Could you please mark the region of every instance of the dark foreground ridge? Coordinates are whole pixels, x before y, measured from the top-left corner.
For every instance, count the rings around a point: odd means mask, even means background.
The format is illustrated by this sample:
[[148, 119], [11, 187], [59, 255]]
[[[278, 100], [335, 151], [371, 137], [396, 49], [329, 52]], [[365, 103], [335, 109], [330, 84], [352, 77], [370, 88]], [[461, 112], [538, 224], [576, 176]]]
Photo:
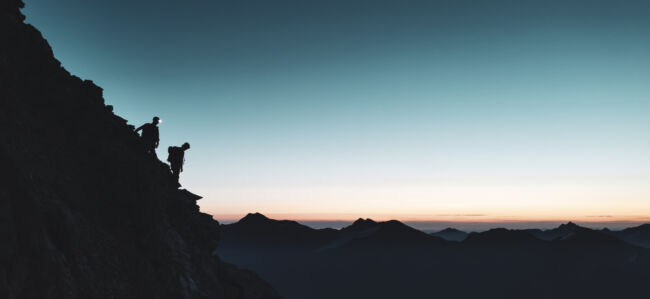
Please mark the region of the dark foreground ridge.
[[275, 291], [252, 272], [240, 270], [221, 261], [213, 252], [219, 241], [219, 225], [210, 216], [199, 212], [195, 195], [176, 187], [174, 178], [165, 164], [146, 154], [131, 126], [123, 119], [113, 114], [112, 107], [104, 105], [102, 89], [89, 81], [70, 75], [54, 57], [51, 49], [38, 30], [24, 23], [24, 17], [19, 10], [23, 1], [3, 0], [0, 5], [0, 162], [2, 168], [0, 175], [0, 298], [277, 298]]
[[501, 228], [470, 234], [448, 228], [441, 234], [427, 234], [396, 221], [376, 222], [370, 219], [360, 219], [340, 230], [326, 229], [313, 229], [293, 221], [270, 219], [260, 214], [249, 214], [237, 223], [222, 225], [223, 241], [217, 250], [224, 259], [257, 272], [287, 298], [340, 298], [387, 298], [641, 298], [647, 297], [647, 281], [650, 277], [650, 249], [641, 247], [649, 243], [648, 224], [620, 231], [595, 230], [568, 223], [551, 230], [512, 230]]

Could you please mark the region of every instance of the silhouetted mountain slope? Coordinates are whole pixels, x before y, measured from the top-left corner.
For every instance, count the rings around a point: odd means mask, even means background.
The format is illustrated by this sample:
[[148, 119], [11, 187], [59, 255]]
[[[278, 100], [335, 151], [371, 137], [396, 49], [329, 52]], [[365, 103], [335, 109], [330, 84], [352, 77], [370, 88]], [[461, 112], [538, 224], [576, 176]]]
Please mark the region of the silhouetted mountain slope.
[[178, 189], [166, 165], [146, 154], [131, 126], [123, 119], [113, 114], [112, 107], [104, 105], [102, 90], [91, 82], [70, 75], [53, 56], [51, 48], [34, 27], [23, 23], [24, 17], [19, 11], [22, 1], [6, 1], [0, 3], [0, 141], [0, 261], [0, 298], [278, 298], [277, 294], [254, 274], [222, 262], [212, 253], [219, 241], [219, 225], [210, 216], [199, 212], [195, 195]]
[[247, 215], [238, 222], [222, 226], [222, 232], [225, 240], [222, 246], [228, 249], [233, 243], [239, 246], [243, 244], [276, 248], [280, 247], [286, 250], [324, 250], [342, 247], [359, 246], [401, 246], [418, 244], [423, 245], [432, 245], [446, 243], [443, 239], [429, 235], [396, 221], [376, 222], [370, 219], [359, 219], [352, 224], [339, 230], [329, 229], [313, 229], [293, 221], [270, 219], [259, 213]]
[[[277, 250], [288, 237], [281, 237], [281, 230], [273, 231], [277, 238], [268, 246], [239, 241], [232, 231], [223, 234], [224, 242], [230, 245], [216, 249], [224, 259], [255, 270], [288, 298], [545, 298], [624, 298], [643, 297], [646, 292], [645, 284], [650, 275], [650, 251], [624, 242], [600, 232], [567, 224], [551, 231], [561, 237], [554, 237], [553, 241], [544, 241], [523, 230], [495, 229], [479, 233], [472, 233], [462, 242], [447, 242], [427, 235], [396, 221], [376, 222], [369, 219], [360, 219], [348, 226], [334, 232], [335, 237], [323, 247], [306, 246], [296, 251]], [[256, 226], [274, 222], [268, 220], [256, 221]], [[292, 228], [300, 224], [289, 222]], [[266, 219], [257, 215], [253, 219]], [[294, 245], [296, 239], [289, 239]], [[307, 230], [313, 233], [319, 230]]]
[[502, 228], [495, 228], [497, 229], [492, 229], [485, 232], [475, 233], [470, 233], [463, 242], [464, 244], [476, 246], [482, 245], [499, 246], [528, 245], [534, 245], [541, 244], [542, 241], [525, 231], [517, 230], [510, 230]]
[[355, 236], [348, 242], [348, 246], [368, 246], [401, 247], [409, 245], [437, 245], [446, 243], [443, 239], [429, 235], [425, 233], [410, 227], [398, 221], [394, 220], [383, 222], [375, 222], [369, 219], [364, 221], [360, 219], [355, 222], [350, 226], [346, 227], [341, 230], [341, 237], [352, 234]]
[[430, 235], [442, 238], [446, 240], [453, 241], [463, 241], [468, 235], [468, 233], [452, 228], [447, 228], [440, 231], [434, 233], [430, 233]]
[[558, 227], [553, 229], [547, 230], [532, 229], [524, 230], [530, 234], [542, 240], [546, 240], [548, 241], [553, 240], [559, 238], [563, 238], [569, 235], [574, 233], [578, 229], [585, 229], [579, 226], [572, 222], [565, 223], [567, 224], [562, 224]]
[[367, 219], [359, 218], [354, 222], [350, 225], [341, 229], [343, 231], [353, 232], [354, 231], [364, 231], [369, 229], [373, 229], [378, 227], [378, 223], [368, 218]]
[[646, 248], [650, 248], [650, 224], [644, 224], [639, 226], [625, 229], [620, 231], [603, 230], [603, 234], [604, 233], [615, 236], [620, 239], [632, 244]]
[[564, 235], [563, 237], [558, 237], [553, 241], [560, 242], [570, 242], [574, 244], [597, 245], [603, 246], [606, 245], [614, 245], [629, 246], [629, 243], [627, 243], [614, 236], [609, 235], [602, 232], [586, 228], [578, 227], [572, 233]]
[[293, 247], [286, 250], [292, 250], [305, 247], [314, 248], [322, 246], [336, 237], [337, 231], [332, 229], [327, 229], [317, 230], [293, 221], [284, 221], [270, 219], [259, 213], [255, 213], [247, 215], [239, 221], [235, 223], [227, 225], [222, 225], [222, 233], [228, 237], [226, 242], [222, 245], [227, 248], [231, 242], [242, 244], [247, 244], [261, 246]]

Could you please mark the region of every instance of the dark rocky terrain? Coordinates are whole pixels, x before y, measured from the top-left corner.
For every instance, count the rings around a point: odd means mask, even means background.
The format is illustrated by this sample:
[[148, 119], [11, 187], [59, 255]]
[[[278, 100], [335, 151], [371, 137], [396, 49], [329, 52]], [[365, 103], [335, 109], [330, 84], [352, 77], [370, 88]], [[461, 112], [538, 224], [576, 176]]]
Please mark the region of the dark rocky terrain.
[[650, 250], [635, 245], [613, 235], [634, 236], [637, 243], [642, 239], [645, 226], [616, 232], [593, 230], [569, 222], [551, 230], [512, 230], [500, 228], [468, 234], [463, 241], [451, 241], [419, 231], [397, 221], [376, 222], [370, 219], [361, 219], [339, 230], [310, 228], [293, 221], [280, 221], [267, 218], [260, 214], [250, 214], [238, 222], [222, 226], [222, 244], [217, 250], [224, 259], [257, 272], [287, 298], [637, 298], [646, 297], [647, 291], [646, 283], [650, 276]]
[[18, 0], [2, 0], [0, 6], [0, 161], [2, 166], [0, 174], [0, 298], [277, 298], [275, 291], [252, 272], [240, 270], [220, 260], [213, 252], [219, 242], [219, 224], [208, 215], [200, 213], [193, 195], [177, 188], [167, 166], [145, 152], [131, 126], [123, 119], [113, 114], [112, 107], [105, 105], [101, 88], [66, 71], [54, 57], [51, 48], [35, 27], [24, 23], [24, 17], [19, 10], [24, 4]]

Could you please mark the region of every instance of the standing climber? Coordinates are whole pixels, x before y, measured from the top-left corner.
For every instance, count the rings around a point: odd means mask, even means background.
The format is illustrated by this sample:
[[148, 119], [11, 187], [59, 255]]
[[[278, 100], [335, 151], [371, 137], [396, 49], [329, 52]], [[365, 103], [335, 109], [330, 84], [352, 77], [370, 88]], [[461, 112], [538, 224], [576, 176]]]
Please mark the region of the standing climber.
[[147, 152], [156, 156], [155, 150], [159, 144], [159, 132], [158, 125], [160, 121], [159, 117], [155, 116], [151, 123], [147, 123], [141, 126], [135, 130], [136, 133], [142, 129], [141, 139], [145, 147]]
[[170, 164], [172, 173], [177, 180], [178, 181], [180, 173], [183, 171], [184, 157], [184, 152], [190, 148], [190, 144], [186, 142], [180, 147], [172, 146], [168, 147], [168, 156], [167, 160]]

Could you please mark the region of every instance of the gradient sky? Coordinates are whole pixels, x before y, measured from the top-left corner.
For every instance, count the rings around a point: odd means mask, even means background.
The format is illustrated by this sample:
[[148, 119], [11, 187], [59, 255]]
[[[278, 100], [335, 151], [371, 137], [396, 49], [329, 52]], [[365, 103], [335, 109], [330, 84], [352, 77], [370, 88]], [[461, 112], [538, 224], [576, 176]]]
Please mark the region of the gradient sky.
[[255, 210], [273, 217], [307, 220], [348, 220], [358, 218], [473, 222], [562, 221], [602, 222], [650, 220], [650, 1], [485, 1], [229, 0], [148, 1], [28, 0], [24, 13], [51, 44], [56, 56], [70, 72], [101, 85], [107, 103], [115, 106], [115, 112], [137, 126], [157, 115], [162, 118], [160, 157], [166, 157], [166, 146], [191, 142], [181, 184], [203, 197], [200, 208], [221, 220], [233, 220]]

